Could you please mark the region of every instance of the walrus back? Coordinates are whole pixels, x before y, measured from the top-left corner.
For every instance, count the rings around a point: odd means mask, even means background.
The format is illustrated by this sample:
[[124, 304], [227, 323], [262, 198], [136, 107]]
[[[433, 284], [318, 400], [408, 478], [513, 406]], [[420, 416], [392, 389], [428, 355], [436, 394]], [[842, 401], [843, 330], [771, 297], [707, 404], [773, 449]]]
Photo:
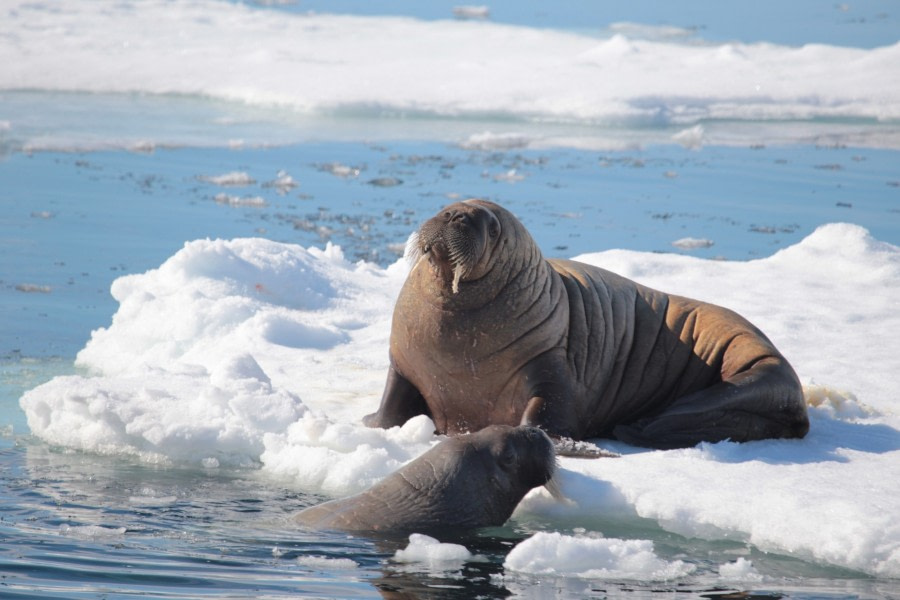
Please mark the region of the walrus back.
[[590, 422], [586, 435], [608, 435], [614, 426], [660, 411], [677, 399], [710, 387], [768, 357], [783, 358], [765, 336], [743, 317], [725, 308], [657, 291], [601, 268], [574, 261], [548, 260], [552, 267], [561, 276], [567, 291], [570, 316], [568, 358], [574, 377], [580, 384], [580, 401], [591, 408], [586, 414]]

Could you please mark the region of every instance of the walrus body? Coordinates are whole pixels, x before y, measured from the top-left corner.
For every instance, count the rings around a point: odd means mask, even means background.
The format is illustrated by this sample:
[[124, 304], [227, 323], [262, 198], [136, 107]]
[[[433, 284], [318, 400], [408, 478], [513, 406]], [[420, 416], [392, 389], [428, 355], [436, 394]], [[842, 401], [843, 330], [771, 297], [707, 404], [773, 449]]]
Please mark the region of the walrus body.
[[763, 333], [738, 314], [721, 307], [653, 290], [603, 269], [573, 261], [545, 260], [525, 228], [510, 212], [488, 201], [471, 200], [451, 205], [423, 225], [413, 242], [418, 257], [398, 298], [393, 317], [390, 345], [391, 365], [379, 410], [364, 420], [370, 426], [391, 427], [419, 414], [429, 414], [439, 432], [454, 433], [478, 430], [492, 424], [534, 424], [554, 436], [574, 438], [613, 437], [638, 445], [662, 448], [685, 447], [708, 441], [803, 437], [809, 425], [799, 380], [789, 364]]
[[552, 441], [540, 430], [533, 427], [514, 427], [495, 425], [475, 433], [447, 439], [361, 494], [347, 498], [328, 502], [303, 510], [294, 517], [297, 522], [314, 529], [387, 533], [442, 532], [502, 525], [529, 490], [549, 483], [556, 467]]

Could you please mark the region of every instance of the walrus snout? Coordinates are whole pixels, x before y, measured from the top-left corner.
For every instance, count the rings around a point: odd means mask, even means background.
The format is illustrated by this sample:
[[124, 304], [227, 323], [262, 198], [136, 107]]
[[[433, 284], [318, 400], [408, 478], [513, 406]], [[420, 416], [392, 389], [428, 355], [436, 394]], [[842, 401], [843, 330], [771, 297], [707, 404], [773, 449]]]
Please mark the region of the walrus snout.
[[422, 225], [416, 235], [416, 246], [411, 254], [417, 261], [419, 257], [426, 257], [455, 295], [459, 290], [459, 284], [471, 274], [481, 260], [489, 239], [496, 237], [499, 231], [499, 223], [495, 216], [486, 209], [478, 205], [461, 202], [446, 207]]
[[528, 426], [511, 427], [506, 426], [491, 426], [497, 429], [504, 427], [509, 431], [506, 437], [507, 448], [504, 450], [516, 457], [515, 468], [521, 471], [521, 475], [531, 488], [547, 484], [552, 478], [557, 468], [555, 447], [550, 437], [538, 427]]
[[558, 468], [556, 445], [546, 432], [537, 427], [520, 425], [517, 429], [522, 432], [525, 448], [523, 455], [530, 457], [531, 464], [524, 470], [531, 474], [529, 483], [531, 487], [543, 486], [556, 501], [568, 501], [562, 492], [557, 478]]

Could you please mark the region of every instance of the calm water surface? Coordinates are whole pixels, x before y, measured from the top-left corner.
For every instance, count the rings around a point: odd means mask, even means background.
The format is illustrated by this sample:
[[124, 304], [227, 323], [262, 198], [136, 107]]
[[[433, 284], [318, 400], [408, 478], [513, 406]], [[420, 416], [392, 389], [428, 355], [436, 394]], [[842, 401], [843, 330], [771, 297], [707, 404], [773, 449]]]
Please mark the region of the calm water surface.
[[341, 535], [309, 534], [288, 524], [288, 515], [322, 499], [295, 491], [252, 470], [197, 470], [139, 464], [120, 458], [91, 456], [55, 451], [26, 438], [4, 440], [0, 456], [3, 466], [0, 511], [0, 598], [276, 598], [299, 597], [356, 598], [502, 598], [513, 594], [526, 597], [724, 598], [744, 588], [718, 584], [715, 571], [722, 557], [741, 555], [750, 558], [759, 569], [780, 574], [776, 585], [768, 582], [746, 597], [888, 597], [897, 589], [888, 582], [871, 580], [852, 573], [815, 567], [786, 557], [769, 556], [735, 543], [706, 543], [678, 538], [647, 522], [610, 519], [601, 523], [609, 535], [626, 534], [654, 538], [658, 555], [671, 559], [677, 557], [697, 565], [696, 573], [679, 582], [651, 584], [633, 582], [517, 577], [503, 574], [502, 562], [512, 545], [537, 529], [553, 524], [522, 523], [451, 540], [465, 544], [479, 559], [435, 566], [399, 564], [390, 559], [406, 543], [401, 540], [369, 540]]

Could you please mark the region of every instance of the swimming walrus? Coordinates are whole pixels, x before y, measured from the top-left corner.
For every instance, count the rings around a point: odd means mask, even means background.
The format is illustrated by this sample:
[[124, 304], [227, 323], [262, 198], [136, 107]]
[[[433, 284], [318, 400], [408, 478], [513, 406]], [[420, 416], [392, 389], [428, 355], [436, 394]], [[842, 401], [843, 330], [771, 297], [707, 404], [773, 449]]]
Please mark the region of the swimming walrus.
[[604, 269], [569, 260], [546, 260], [523, 225], [509, 211], [489, 201], [471, 200], [450, 205], [422, 225], [409, 242], [414, 263], [395, 305], [390, 341], [390, 366], [380, 408], [363, 420], [368, 426], [388, 428], [419, 414], [429, 415], [440, 433], [475, 431], [492, 424], [532, 424], [559, 438], [613, 437], [635, 445], [660, 448], [688, 447], [703, 441], [747, 441], [768, 438], [800, 438], [808, 432], [808, 419], [799, 381], [791, 366], [760, 330], [736, 313], [722, 307], [653, 290]]
[[391, 534], [439, 532], [443, 533], [501, 525], [506, 522], [527, 491], [546, 484], [554, 495], [559, 495], [551, 481], [556, 467], [553, 444], [544, 432], [534, 427], [514, 427], [494, 425], [474, 433], [446, 439], [366, 491], [352, 497], [331, 501], [305, 509], [293, 517], [296, 522], [314, 529], [386, 533]]

